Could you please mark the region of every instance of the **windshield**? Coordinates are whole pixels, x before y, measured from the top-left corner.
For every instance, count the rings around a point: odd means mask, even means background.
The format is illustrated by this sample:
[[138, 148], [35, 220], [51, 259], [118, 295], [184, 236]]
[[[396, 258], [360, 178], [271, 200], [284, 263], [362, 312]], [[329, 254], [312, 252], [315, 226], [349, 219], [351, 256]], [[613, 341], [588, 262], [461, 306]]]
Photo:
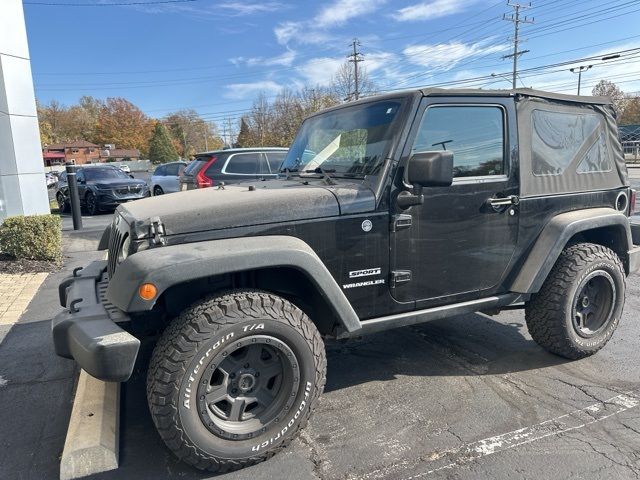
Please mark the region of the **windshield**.
[[313, 117], [304, 122], [281, 168], [281, 172], [296, 172], [300, 174], [329, 173], [333, 176], [360, 176], [377, 174], [389, 149], [393, 132], [393, 126], [403, 99], [395, 99], [343, 108]]
[[116, 179], [123, 178], [130, 179], [129, 175], [118, 168], [87, 168], [82, 170], [86, 180], [91, 181], [109, 179]]

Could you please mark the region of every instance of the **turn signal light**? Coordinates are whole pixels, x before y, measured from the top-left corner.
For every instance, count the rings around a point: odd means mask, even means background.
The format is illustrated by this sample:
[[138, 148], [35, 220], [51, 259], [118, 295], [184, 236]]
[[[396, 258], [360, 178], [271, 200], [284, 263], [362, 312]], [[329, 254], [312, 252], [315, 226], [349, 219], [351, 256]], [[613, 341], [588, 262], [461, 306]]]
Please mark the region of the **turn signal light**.
[[157, 287], [154, 285], [150, 283], [144, 283], [146, 284], [142, 284], [139, 288], [139, 295], [142, 299], [147, 300], [151, 300], [156, 297], [157, 291]]

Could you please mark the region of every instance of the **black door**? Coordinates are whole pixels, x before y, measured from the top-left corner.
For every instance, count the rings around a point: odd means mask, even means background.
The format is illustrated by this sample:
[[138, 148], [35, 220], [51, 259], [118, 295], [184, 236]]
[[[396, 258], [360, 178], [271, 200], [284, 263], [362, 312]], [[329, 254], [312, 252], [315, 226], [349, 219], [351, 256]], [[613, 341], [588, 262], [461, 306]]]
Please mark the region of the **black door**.
[[[423, 188], [424, 203], [404, 211], [396, 210], [396, 215], [404, 214], [392, 235], [391, 263], [394, 274], [392, 288], [394, 297], [401, 302], [417, 301], [417, 308], [478, 298], [499, 291], [501, 282], [514, 251], [517, 239], [518, 217], [517, 201], [518, 189], [516, 167], [509, 159], [516, 146], [515, 113], [510, 99], [498, 99], [459, 103], [461, 99], [425, 98], [403, 154], [403, 163], [415, 152], [447, 149], [454, 153], [454, 181], [450, 187]], [[407, 214], [411, 216], [411, 225], [407, 226]]]

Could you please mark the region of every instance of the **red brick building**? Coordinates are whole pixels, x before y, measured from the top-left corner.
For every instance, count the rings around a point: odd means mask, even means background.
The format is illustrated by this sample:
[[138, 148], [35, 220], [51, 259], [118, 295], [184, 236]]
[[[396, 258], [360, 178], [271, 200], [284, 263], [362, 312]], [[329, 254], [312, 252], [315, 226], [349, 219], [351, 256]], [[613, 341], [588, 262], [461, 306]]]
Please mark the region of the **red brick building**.
[[79, 141], [47, 145], [43, 149], [43, 158], [46, 166], [62, 165], [66, 163], [73, 163], [80, 165], [90, 163], [96, 163], [100, 161], [100, 155], [99, 146], [90, 142], [81, 140]]
[[141, 157], [138, 149], [119, 149], [112, 145], [106, 145], [102, 148], [98, 145], [82, 140], [78, 141], [48, 145], [43, 148], [43, 158], [45, 165], [49, 167], [57, 165], [63, 165], [67, 163], [72, 163], [79, 165], [90, 163], [94, 163], [129, 160], [137, 160]]

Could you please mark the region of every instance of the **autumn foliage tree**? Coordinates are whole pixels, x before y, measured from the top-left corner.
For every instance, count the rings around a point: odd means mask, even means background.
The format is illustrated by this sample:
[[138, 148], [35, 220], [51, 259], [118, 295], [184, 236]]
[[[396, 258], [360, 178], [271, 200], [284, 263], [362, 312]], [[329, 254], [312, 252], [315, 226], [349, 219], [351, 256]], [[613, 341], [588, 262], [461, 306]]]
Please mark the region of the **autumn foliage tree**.
[[149, 149], [149, 142], [154, 126], [152, 121], [137, 107], [123, 98], [108, 98], [99, 112], [94, 138], [95, 143], [102, 144], [114, 144], [119, 148], [139, 149], [145, 156]]

